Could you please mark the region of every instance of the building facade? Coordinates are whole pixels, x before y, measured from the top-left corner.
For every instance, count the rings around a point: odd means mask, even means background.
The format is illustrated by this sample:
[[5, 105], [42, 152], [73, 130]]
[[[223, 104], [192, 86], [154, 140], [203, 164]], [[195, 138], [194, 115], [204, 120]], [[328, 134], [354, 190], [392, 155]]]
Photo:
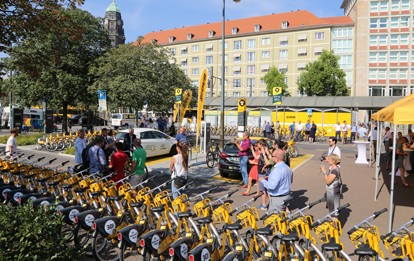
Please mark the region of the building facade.
[[120, 44], [125, 44], [125, 38], [123, 26], [123, 22], [120, 10], [116, 3], [115, 4], [115, 0], [112, 0], [111, 4], [110, 4], [106, 10], [104, 21], [104, 27], [108, 32], [111, 43], [112, 48], [116, 47]]
[[353, 80], [354, 92], [356, 96], [405, 96], [414, 93], [414, 34], [412, 30], [414, 22], [413, 13], [414, 5], [414, 1], [410, 0], [388, 0], [384, 1], [364, 0], [344, 0], [341, 7], [344, 11], [345, 15], [349, 16], [354, 22], [354, 36], [355, 34], [354, 50], [355, 76]]
[[[325, 18], [319, 18], [307, 11], [300, 10], [291, 12], [226, 21], [225, 26], [225, 96], [240, 97], [268, 96], [266, 85], [262, 78], [273, 66], [285, 74], [285, 81], [292, 96], [300, 95], [297, 86], [297, 79], [305, 68], [306, 64], [318, 59], [323, 49], [334, 50], [334, 53], [340, 56], [340, 63], [347, 75], [348, 88], [351, 90], [355, 89], [353, 85], [353, 22], [348, 16]], [[152, 41], [169, 49], [175, 61], [192, 81], [197, 86], [203, 67], [207, 68], [212, 82], [206, 96], [221, 96], [222, 48], [222, 35], [221, 22], [217, 22], [149, 33], [144, 36], [144, 41]]]

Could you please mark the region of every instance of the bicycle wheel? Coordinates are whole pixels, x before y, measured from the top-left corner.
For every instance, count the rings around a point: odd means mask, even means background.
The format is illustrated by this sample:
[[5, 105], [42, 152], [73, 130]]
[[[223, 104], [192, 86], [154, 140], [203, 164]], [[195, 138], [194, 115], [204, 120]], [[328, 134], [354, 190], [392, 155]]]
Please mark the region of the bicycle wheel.
[[214, 160], [215, 162], [213, 152], [209, 151], [206, 156], [206, 161], [207, 165], [209, 168], [213, 168], [214, 166]]
[[93, 255], [96, 260], [105, 261], [116, 261], [120, 259], [120, 249], [118, 246], [118, 242], [116, 238], [110, 239], [101, 235], [100, 233], [96, 233], [93, 239], [93, 247], [92, 249]]
[[124, 242], [122, 242], [120, 249], [120, 261], [129, 260], [142, 260], [143, 258], [140, 252], [136, 246], [137, 245], [130, 246], [126, 246], [128, 245]]
[[38, 143], [36, 145], [36, 149], [38, 150], [42, 150], [43, 149], [43, 145], [42, 145]]
[[76, 226], [73, 232], [73, 237], [76, 248], [80, 249], [84, 248], [85, 250], [85, 254], [88, 256], [92, 256], [92, 246], [91, 242], [89, 242], [93, 235], [93, 231], [87, 231], [83, 229], [78, 226]]
[[251, 242], [253, 239], [253, 235], [251, 232], [247, 232], [245, 237], [247, 242], [247, 244], [250, 248], [250, 244], [253, 243], [253, 251], [252, 254], [253, 260], [259, 259], [267, 250], [268, 248], [267, 244], [258, 236], [256, 236], [257, 244], [254, 243], [255, 242]]
[[298, 148], [294, 145], [290, 147], [288, 147], [288, 152], [291, 157], [294, 158], [298, 156], [299, 152]]
[[149, 174], [147, 166], [145, 166], [145, 174], [143, 175], [145, 175], [143, 179], [144, 182], [148, 177]]

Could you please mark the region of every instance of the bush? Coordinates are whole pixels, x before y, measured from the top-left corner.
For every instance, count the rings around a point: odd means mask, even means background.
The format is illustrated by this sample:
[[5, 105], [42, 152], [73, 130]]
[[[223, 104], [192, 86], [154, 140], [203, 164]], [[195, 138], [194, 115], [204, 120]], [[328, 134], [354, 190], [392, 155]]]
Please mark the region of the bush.
[[0, 206], [0, 260], [76, 260], [81, 256], [81, 251], [77, 250], [72, 246], [68, 245], [61, 233], [62, 229], [66, 226], [62, 216], [52, 210], [48, 210], [41, 208], [33, 208], [32, 204], [27, 204], [23, 206], [13, 207], [5, 205]]
[[69, 147], [71, 148], [66, 148], [64, 151], [65, 154], [75, 155], [75, 147]]
[[[42, 134], [29, 134], [27, 135], [19, 135], [16, 137], [16, 141], [18, 146], [32, 145], [36, 145], [37, 141], [38, 138], [42, 137]], [[9, 135], [5, 135], [7, 136], [1, 136], [0, 139], [0, 143], [5, 144], [6, 144], [9, 137]]]

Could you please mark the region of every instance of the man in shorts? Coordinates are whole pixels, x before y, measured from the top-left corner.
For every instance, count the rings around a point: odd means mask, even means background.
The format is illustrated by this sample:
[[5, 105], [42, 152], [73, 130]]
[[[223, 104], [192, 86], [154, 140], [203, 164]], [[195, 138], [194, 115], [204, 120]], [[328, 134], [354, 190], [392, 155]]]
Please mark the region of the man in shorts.
[[130, 170], [130, 171], [133, 175], [130, 180], [130, 182], [133, 187], [137, 185], [142, 182], [145, 176], [146, 172], [145, 166], [146, 160], [146, 152], [141, 145], [141, 140], [136, 138], [133, 142], [133, 147], [134, 145], [135, 149], [132, 156], [132, 164]]

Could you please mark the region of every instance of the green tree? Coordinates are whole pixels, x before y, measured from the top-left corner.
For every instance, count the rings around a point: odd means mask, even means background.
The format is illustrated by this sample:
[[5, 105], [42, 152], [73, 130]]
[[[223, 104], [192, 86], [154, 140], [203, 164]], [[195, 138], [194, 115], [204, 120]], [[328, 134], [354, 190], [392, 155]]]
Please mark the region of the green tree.
[[300, 76], [297, 82], [299, 91], [303, 94], [310, 96], [316, 95], [317, 96], [346, 96], [350, 94], [346, 85], [345, 74], [343, 70], [339, 66], [339, 57], [334, 55], [333, 51], [328, 51], [324, 50], [319, 58], [319, 59], [306, 65], [305, 71]]
[[189, 80], [180, 69], [178, 66], [169, 62], [169, 56], [166, 50], [154, 44], [145, 44], [140, 39], [134, 44], [122, 45], [115, 49], [114, 48], [98, 59], [97, 63], [91, 69], [90, 73], [96, 80], [90, 88], [95, 94], [98, 89], [106, 90], [108, 102], [111, 109], [120, 108], [128, 108], [137, 111], [142, 110], [145, 101], [148, 102], [148, 110], [163, 111], [169, 111], [173, 108], [174, 88], [183, 88], [183, 91], [190, 89], [193, 91], [193, 97], [198, 97], [195, 88], [191, 86]]
[[40, 30], [47, 32], [54, 28], [60, 26], [61, 22], [67, 19], [66, 14], [59, 11], [60, 7], [74, 7], [83, 4], [84, 0], [2, 0], [0, 3], [0, 52], [6, 51], [10, 51], [12, 44], [19, 42], [35, 34]]
[[63, 108], [63, 129], [66, 129], [66, 113], [68, 105], [76, 106], [93, 102], [96, 95], [88, 95], [88, 88], [93, 80], [88, 73], [90, 65], [110, 47], [108, 36], [103, 27], [102, 20], [93, 16], [88, 12], [78, 9], [60, 9], [68, 18], [61, 26], [60, 30], [44, 34], [40, 31], [34, 36], [28, 38], [23, 42], [12, 49], [10, 56], [14, 72], [13, 81], [9, 81], [7, 85], [20, 105], [32, 106], [39, 103], [43, 97], [47, 99], [48, 107]]
[[268, 92], [269, 95], [272, 95], [272, 91], [273, 87], [282, 87], [282, 95], [285, 96], [290, 96], [290, 94], [287, 90], [288, 86], [285, 82], [285, 77], [284, 73], [280, 73], [276, 67], [271, 67], [267, 74], [262, 78], [266, 84], [266, 88]]

